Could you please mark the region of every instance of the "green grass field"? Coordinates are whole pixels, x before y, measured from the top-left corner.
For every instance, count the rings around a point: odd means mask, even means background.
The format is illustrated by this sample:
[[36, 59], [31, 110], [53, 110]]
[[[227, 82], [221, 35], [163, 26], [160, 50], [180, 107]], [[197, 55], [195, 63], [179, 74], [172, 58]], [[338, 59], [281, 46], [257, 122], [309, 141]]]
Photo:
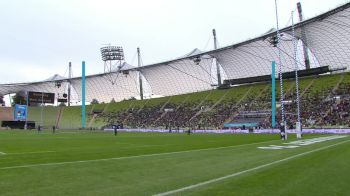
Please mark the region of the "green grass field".
[[[350, 180], [350, 136], [289, 149], [271, 150], [257, 148], [272, 145], [283, 145], [276, 135], [230, 134], [193, 134], [189, 136], [185, 134], [153, 133], [120, 133], [115, 137], [113, 133], [80, 131], [60, 131], [56, 134], [45, 132], [39, 134], [34, 131], [0, 131], [0, 195], [150, 195], [254, 195], [328, 195], [350, 195], [350, 190], [348, 184]], [[330, 135], [306, 135], [305, 139], [325, 137]]]

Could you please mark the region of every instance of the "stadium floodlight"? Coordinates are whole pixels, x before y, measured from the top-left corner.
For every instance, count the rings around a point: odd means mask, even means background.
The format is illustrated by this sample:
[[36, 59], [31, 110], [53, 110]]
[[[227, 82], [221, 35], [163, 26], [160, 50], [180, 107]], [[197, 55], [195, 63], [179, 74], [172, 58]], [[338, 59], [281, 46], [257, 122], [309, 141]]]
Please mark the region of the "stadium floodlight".
[[123, 60], [124, 60], [124, 55], [123, 48], [119, 46], [105, 46], [107, 47], [103, 47], [99, 50], [101, 50], [102, 60], [106, 62], [106, 61]]
[[101, 55], [102, 59], [104, 62], [104, 73], [106, 73], [107, 79], [113, 84], [115, 84], [117, 77], [118, 74], [117, 74], [114, 76], [113, 77], [113, 73], [117, 73], [120, 71], [125, 58], [124, 57], [124, 52], [122, 47], [120, 46], [113, 46], [110, 45], [100, 48]]
[[62, 83], [62, 81], [55, 81], [55, 87], [60, 88]]
[[272, 37], [271, 38], [270, 42], [273, 47], [277, 47], [278, 41], [278, 39], [276, 35]]
[[[279, 39], [277, 35], [275, 35], [273, 36], [268, 38], [267, 40], [273, 47], [277, 47], [277, 46], [279, 43], [281, 39], [282, 36], [283, 38], [283, 34], [281, 33], [280, 32], [280, 37]], [[284, 41], [286, 41], [285, 39]]]
[[193, 62], [197, 65], [199, 65], [201, 61], [201, 57], [199, 56], [197, 56], [193, 58]]

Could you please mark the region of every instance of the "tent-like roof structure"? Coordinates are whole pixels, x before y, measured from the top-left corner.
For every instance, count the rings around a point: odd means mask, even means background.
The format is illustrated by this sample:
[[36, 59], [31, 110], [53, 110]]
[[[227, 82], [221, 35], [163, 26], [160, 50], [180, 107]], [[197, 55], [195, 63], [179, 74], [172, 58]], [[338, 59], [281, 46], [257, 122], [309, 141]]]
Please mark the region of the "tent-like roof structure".
[[202, 51], [197, 48], [194, 49], [190, 52], [183, 56], [184, 57], [188, 57], [198, 55], [204, 52]]
[[60, 74], [56, 74], [51, 77], [43, 81], [50, 81], [61, 80], [68, 79], [64, 77], [59, 75]]
[[[271, 40], [276, 34], [274, 29], [258, 37], [249, 40], [213, 50], [204, 52], [196, 49], [185, 55], [176, 59], [140, 67], [136, 67], [126, 64], [118, 71], [111, 73], [86, 76], [86, 101], [96, 99], [101, 102], [108, 102], [112, 99], [118, 101], [134, 97], [139, 97], [139, 74], [143, 80], [144, 95], [149, 96], [155, 95], [160, 96], [167, 96], [207, 90], [212, 89], [214, 85], [218, 83], [216, 72], [216, 63], [219, 64], [220, 71], [223, 79], [233, 79], [251, 77], [271, 74], [271, 61], [277, 61], [277, 65], [282, 67], [282, 72], [294, 71], [295, 65], [293, 40], [297, 40], [297, 62], [299, 69], [305, 69], [304, 46], [308, 54], [311, 67], [329, 66], [334, 69], [341, 68], [349, 68], [350, 64], [350, 2], [323, 14], [304, 21], [295, 25], [295, 38], [291, 26], [281, 29], [282, 36], [279, 46], [282, 52], [280, 62], [278, 56], [278, 49], [271, 44]], [[50, 80], [30, 83], [0, 84], [0, 96], [21, 91], [41, 91], [63, 93], [67, 90], [66, 85], [70, 82], [73, 89], [73, 99], [81, 100], [81, 77], [71, 79], [55, 77]], [[61, 88], [54, 87], [57, 80], [62, 82]], [[108, 77], [114, 77], [116, 82], [112, 85]]]

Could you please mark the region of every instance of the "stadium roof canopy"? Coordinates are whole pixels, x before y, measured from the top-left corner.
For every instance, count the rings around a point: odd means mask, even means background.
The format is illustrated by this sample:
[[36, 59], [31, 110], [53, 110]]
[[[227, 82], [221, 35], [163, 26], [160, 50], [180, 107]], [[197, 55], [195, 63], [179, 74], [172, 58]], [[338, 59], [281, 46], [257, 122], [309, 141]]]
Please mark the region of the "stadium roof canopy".
[[[139, 73], [143, 80], [144, 93], [145, 97], [160, 96], [167, 96], [213, 89], [218, 82], [215, 63], [219, 64], [221, 74], [223, 79], [236, 79], [271, 74], [271, 62], [276, 61], [278, 66], [281, 65], [283, 72], [293, 71], [295, 66], [294, 55], [296, 56], [299, 69], [305, 69], [306, 65], [304, 56], [305, 46], [309, 57], [311, 67], [329, 66], [334, 69], [343, 68], [349, 69], [350, 63], [350, 2], [323, 14], [304, 21], [295, 25], [295, 37], [297, 41], [297, 54], [294, 54], [293, 33], [291, 25], [281, 30], [282, 36], [279, 44], [281, 51], [281, 61], [278, 60], [278, 49], [271, 44], [271, 40], [276, 34], [274, 29], [256, 38], [214, 50], [203, 52], [197, 49], [179, 58], [173, 60], [139, 67], [135, 67], [125, 63], [119, 71], [106, 74], [101, 74], [86, 76], [86, 101], [96, 99], [101, 102], [118, 101], [134, 97], [139, 98]], [[71, 83], [73, 89], [72, 100], [81, 100], [81, 77], [69, 79], [57, 76], [40, 82], [7, 84], [0, 84], [0, 96], [23, 91], [53, 92], [59, 94], [67, 93], [67, 83]], [[108, 78], [115, 78], [115, 84], [111, 83]], [[57, 88], [56, 82], [61, 82], [61, 87]]]

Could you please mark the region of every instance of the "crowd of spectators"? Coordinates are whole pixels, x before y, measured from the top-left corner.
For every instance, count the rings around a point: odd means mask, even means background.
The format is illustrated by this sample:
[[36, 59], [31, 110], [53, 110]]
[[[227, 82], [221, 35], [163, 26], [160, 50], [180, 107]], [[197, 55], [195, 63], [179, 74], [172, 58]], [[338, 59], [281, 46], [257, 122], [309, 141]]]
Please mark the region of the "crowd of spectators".
[[[174, 129], [190, 127], [194, 129], [222, 129], [224, 124], [228, 122], [256, 122], [260, 128], [271, 128], [271, 96], [270, 89], [267, 88], [258, 95], [247, 95], [243, 100], [238, 101], [234, 99], [225, 99], [217, 103], [208, 100], [200, 103], [186, 102], [178, 104], [165, 102], [150, 106], [146, 104], [145, 106], [132, 107], [121, 111], [99, 114], [97, 118], [101, 118], [108, 123], [121, 123], [130, 128], [159, 128]], [[350, 117], [349, 113], [350, 107], [350, 85], [346, 83], [341, 83], [337, 89], [327, 88], [320, 91], [311, 91], [308, 89], [300, 89], [303, 93], [300, 99], [301, 117], [301, 121], [304, 127], [350, 126]], [[284, 98], [285, 119], [288, 126], [292, 129], [297, 120], [297, 115], [296, 96], [293, 89], [291, 92], [286, 92]], [[276, 120], [277, 129], [281, 119], [280, 108], [277, 108]]]

